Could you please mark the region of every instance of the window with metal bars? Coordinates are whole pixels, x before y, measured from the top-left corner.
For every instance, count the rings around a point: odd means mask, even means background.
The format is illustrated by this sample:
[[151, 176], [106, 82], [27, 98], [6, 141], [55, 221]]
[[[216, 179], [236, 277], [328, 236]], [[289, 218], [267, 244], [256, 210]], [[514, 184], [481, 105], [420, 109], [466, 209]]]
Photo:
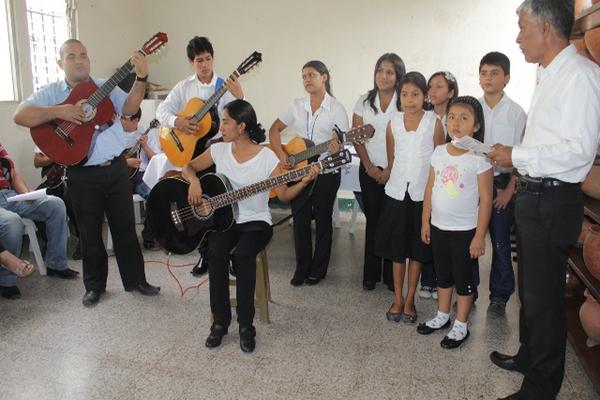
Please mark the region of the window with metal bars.
[[59, 55], [60, 45], [69, 38], [66, 10], [66, 0], [27, 0], [26, 2], [30, 49], [34, 91], [49, 83], [53, 82], [63, 77], [62, 70], [58, 67], [57, 62]]

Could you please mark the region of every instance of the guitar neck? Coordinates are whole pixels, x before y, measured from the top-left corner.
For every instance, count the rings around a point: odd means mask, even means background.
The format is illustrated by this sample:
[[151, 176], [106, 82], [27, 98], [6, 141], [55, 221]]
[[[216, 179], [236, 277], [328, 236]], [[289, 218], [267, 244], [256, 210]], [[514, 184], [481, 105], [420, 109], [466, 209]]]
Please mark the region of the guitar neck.
[[[131, 148], [127, 153], [127, 158], [128, 158], [132, 157], [140, 152], [142, 144], [138, 141], [135, 145], [131, 147]], [[146, 136], [149, 132], [150, 130], [154, 128], [153, 124], [151, 123], [149, 127], [139, 136], [141, 137]]]
[[[308, 175], [315, 163], [313, 163], [304, 167], [254, 183], [250, 185], [215, 196], [209, 199], [211, 205], [215, 210], [232, 204], [261, 192], [267, 191], [275, 187], [299, 180]], [[322, 163], [318, 163], [322, 168]]]
[[[228, 90], [224, 83], [218, 90], [213, 93], [200, 109], [195, 113], [191, 119], [192, 121], [197, 122], [201, 120]], [[230, 76], [237, 78], [241, 75], [236, 69]]]
[[129, 60], [125, 64], [118, 69], [116, 73], [111, 76], [108, 80], [97, 89], [87, 101], [91, 105], [96, 108], [100, 102], [124, 79], [130, 74], [133, 69], [133, 66]]
[[330, 143], [333, 141], [331, 140], [319, 144], [311, 147], [301, 152], [292, 155], [294, 163], [294, 165], [311, 158], [319, 155], [327, 151]]

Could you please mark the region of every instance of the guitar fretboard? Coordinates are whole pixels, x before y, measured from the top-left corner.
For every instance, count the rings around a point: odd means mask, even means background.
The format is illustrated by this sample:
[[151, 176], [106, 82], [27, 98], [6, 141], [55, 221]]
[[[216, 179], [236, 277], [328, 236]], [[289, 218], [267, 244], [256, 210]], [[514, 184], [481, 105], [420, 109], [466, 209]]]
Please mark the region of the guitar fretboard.
[[124, 65], [119, 68], [116, 73], [111, 76], [108, 80], [97, 89], [87, 101], [91, 105], [96, 108], [100, 102], [124, 79], [130, 74], [133, 69], [133, 66], [129, 60]]
[[[316, 164], [314, 163], [304, 167], [261, 181], [255, 183], [236, 190], [233, 190], [213, 197], [209, 199], [211, 205], [213, 209], [218, 209], [232, 204], [261, 192], [267, 191], [275, 187], [299, 180], [309, 174], [311, 169]], [[318, 163], [322, 168], [323, 166], [322, 161]]]
[[294, 165], [311, 158], [319, 155], [327, 151], [328, 147], [332, 140], [330, 140], [311, 147], [301, 152], [292, 155], [293, 159], [293, 163]]
[[[229, 89], [223, 84], [220, 89], [216, 91], [213, 94], [195, 114], [190, 118], [193, 122], [197, 122], [201, 120], [219, 100], [225, 93]], [[239, 73], [236, 69], [231, 75], [237, 78], [241, 75]]]

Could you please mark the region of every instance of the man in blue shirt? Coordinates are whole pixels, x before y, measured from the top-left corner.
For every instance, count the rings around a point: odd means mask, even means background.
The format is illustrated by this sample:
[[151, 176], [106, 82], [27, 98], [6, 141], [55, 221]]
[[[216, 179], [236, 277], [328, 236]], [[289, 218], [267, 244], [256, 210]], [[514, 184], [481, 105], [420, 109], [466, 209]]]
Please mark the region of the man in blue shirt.
[[[86, 290], [82, 301], [84, 306], [91, 306], [97, 303], [105, 290], [108, 271], [108, 260], [102, 237], [102, 222], [105, 214], [114, 239], [114, 250], [125, 291], [137, 291], [145, 295], [158, 295], [160, 288], [147, 284], [143, 258], [136, 234], [131, 189], [128, 178], [126, 162], [122, 156], [124, 140], [121, 124], [117, 121], [111, 127], [97, 127], [85, 164], [69, 167], [67, 171], [69, 186], [69, 197], [76, 215], [81, 237], [84, 285]], [[77, 39], [69, 39], [61, 47], [58, 63], [65, 74], [65, 79], [47, 85], [21, 103], [15, 112], [14, 119], [17, 124], [31, 128], [58, 118], [79, 125], [86, 119], [82, 106], [75, 104], [60, 104], [67, 99], [73, 87], [83, 82], [92, 81], [99, 86], [105, 81], [90, 77], [90, 62], [85, 46]], [[140, 107], [145, 91], [148, 69], [144, 55], [135, 51], [130, 60], [137, 76], [135, 84], [128, 95], [117, 87], [111, 91], [109, 97], [117, 113], [124, 115], [133, 115]]]

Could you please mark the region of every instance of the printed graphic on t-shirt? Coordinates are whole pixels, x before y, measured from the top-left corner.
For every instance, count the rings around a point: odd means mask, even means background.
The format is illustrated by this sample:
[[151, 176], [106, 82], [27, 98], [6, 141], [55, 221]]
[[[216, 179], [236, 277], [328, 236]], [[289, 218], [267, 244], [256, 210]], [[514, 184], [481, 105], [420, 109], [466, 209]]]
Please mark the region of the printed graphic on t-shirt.
[[458, 197], [460, 193], [459, 190], [464, 188], [464, 185], [461, 181], [459, 184], [460, 175], [458, 165], [454, 164], [452, 165], [446, 165], [441, 171], [436, 169], [436, 181], [439, 181], [446, 192], [451, 199]]

